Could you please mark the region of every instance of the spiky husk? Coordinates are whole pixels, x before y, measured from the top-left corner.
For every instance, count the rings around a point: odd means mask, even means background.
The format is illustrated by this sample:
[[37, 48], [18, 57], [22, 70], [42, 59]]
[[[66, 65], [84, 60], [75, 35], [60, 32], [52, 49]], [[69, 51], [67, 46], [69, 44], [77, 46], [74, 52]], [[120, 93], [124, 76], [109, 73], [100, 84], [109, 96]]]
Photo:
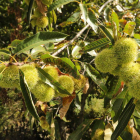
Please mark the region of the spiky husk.
[[53, 98], [55, 93], [54, 89], [45, 83], [43, 81], [39, 80], [36, 85], [31, 91], [35, 96], [37, 99], [43, 102], [48, 102]]
[[[64, 87], [71, 95], [73, 93], [74, 89], [74, 82], [70, 76], [64, 75], [60, 75], [62, 76], [59, 76], [58, 82], [60, 83], [62, 87]], [[60, 93], [56, 93], [56, 96], [65, 97], [69, 96], [70, 95]]]
[[50, 75], [57, 81], [58, 81], [58, 72], [56, 68], [52, 66], [46, 66], [43, 70]]
[[40, 119], [40, 125], [43, 129], [48, 130], [49, 129], [49, 125], [48, 122], [47, 122], [45, 117], [43, 116], [41, 116]]
[[0, 68], [0, 72], [1, 71], [3, 76], [1, 80], [0, 81], [0, 87], [5, 88], [14, 88], [19, 87], [19, 70], [17, 66], [15, 65], [10, 65], [7, 67], [6, 68], [2, 73], [2, 71], [5, 67], [6, 66], [1, 64]]
[[104, 140], [104, 130], [102, 129], [97, 129], [95, 132], [94, 137], [93, 136], [92, 140]]
[[119, 65], [120, 64], [124, 64], [134, 61], [136, 59], [138, 52], [138, 46], [135, 40], [130, 38], [122, 38], [116, 42], [114, 46], [114, 48]]
[[36, 25], [39, 27], [44, 28], [48, 25], [48, 21], [47, 17], [43, 16], [39, 17], [38, 17], [36, 21]]
[[104, 99], [102, 99], [92, 98], [91, 101], [91, 108], [94, 112], [99, 113], [97, 112], [102, 113], [104, 112]]
[[131, 62], [132, 63], [128, 63], [123, 65], [122, 66], [120, 69], [120, 74], [119, 75], [120, 77], [125, 83], [130, 82], [139, 74], [140, 70], [140, 64]]
[[53, 0], [41, 0], [44, 5], [48, 5], [52, 4]]
[[111, 72], [117, 67], [118, 63], [117, 62], [117, 57], [116, 59], [115, 54], [113, 50], [114, 49], [105, 49], [102, 51], [96, 56], [95, 60], [95, 64], [98, 70], [104, 73]]
[[140, 113], [140, 101], [139, 99], [136, 103], [135, 109]]
[[38, 72], [34, 65], [33, 64], [29, 65], [31, 64], [27, 64], [20, 66], [20, 68], [23, 72], [27, 83], [30, 89], [31, 89], [36, 85], [38, 80], [39, 80], [38, 73]]
[[119, 65], [111, 72], [109, 72], [115, 76], [119, 76], [120, 72], [120, 68], [123, 66]]
[[128, 90], [131, 96], [136, 98], [136, 99], [140, 100], [140, 74], [138, 74], [132, 81], [128, 83]]
[[80, 79], [75, 79], [73, 76], [72, 78], [74, 82], [74, 88], [75, 90], [79, 90], [85, 86], [86, 82], [86, 78], [81, 74], [80, 75]]

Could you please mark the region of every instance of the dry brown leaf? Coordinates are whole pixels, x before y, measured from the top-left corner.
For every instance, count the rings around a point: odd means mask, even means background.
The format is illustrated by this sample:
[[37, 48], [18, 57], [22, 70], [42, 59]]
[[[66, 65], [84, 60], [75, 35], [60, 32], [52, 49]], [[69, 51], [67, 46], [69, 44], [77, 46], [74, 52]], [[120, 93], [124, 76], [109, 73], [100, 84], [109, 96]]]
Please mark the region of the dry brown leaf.
[[86, 79], [86, 83], [83, 90], [83, 93], [86, 94], [89, 88], [89, 82], [87, 77]]
[[136, 131], [134, 127], [133, 126], [132, 131], [133, 129], [132, 140], [140, 140], [140, 136], [137, 131]]
[[68, 110], [70, 105], [75, 97], [75, 93], [73, 93], [72, 96], [64, 97], [63, 100], [63, 106], [59, 111], [60, 117], [62, 120], [63, 116], [64, 118]]
[[37, 107], [41, 106], [43, 103], [42, 101], [37, 101], [35, 105]]
[[47, 10], [46, 4], [45, 6], [41, 1], [42, 0], [35, 0], [37, 4], [39, 10], [42, 14], [43, 15], [45, 16], [47, 14], [45, 13]]
[[43, 103], [41, 106], [41, 110], [46, 114], [48, 110], [47, 111], [48, 106], [47, 103]]

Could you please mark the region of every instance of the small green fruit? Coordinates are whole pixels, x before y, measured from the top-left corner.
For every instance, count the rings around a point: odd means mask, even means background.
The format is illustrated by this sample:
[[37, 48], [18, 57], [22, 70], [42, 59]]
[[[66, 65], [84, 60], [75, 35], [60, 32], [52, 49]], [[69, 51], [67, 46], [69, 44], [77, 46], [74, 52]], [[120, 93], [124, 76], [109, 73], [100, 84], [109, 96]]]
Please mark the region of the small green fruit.
[[20, 68], [23, 72], [27, 83], [30, 89], [31, 89], [36, 85], [38, 80], [39, 80], [38, 73], [38, 72], [34, 65], [33, 64], [29, 65], [30, 64], [27, 64], [20, 66]]
[[[58, 80], [58, 81], [61, 85], [61, 86], [67, 90], [70, 94], [72, 94], [74, 90], [74, 82], [70, 76], [65, 75], [61, 75]], [[66, 97], [70, 95], [59, 93], [57, 93], [57, 96], [64, 97]]]
[[119, 74], [122, 80], [127, 83], [128, 82], [132, 81], [136, 76], [137, 78], [137, 76], [140, 72], [140, 68], [139, 70], [140, 66], [138, 63], [134, 63], [132, 62], [127, 64], [122, 65], [122, 67], [120, 69], [120, 74]]
[[95, 60], [95, 64], [98, 70], [104, 73], [111, 72], [117, 67], [118, 63], [117, 62], [117, 57], [116, 59], [115, 54], [113, 50], [114, 49], [105, 49], [102, 51], [96, 56]]
[[34, 87], [31, 91], [35, 96], [37, 99], [43, 102], [48, 102], [53, 98], [55, 93], [54, 89], [45, 83], [43, 81], [39, 80], [35, 87]]
[[48, 25], [48, 18], [44, 16], [40, 16], [42, 17], [38, 17], [36, 21], [36, 25], [39, 27], [44, 28]]
[[56, 68], [52, 66], [46, 66], [43, 70], [50, 75], [57, 81], [58, 81], [58, 72]]
[[40, 125], [43, 129], [48, 130], [49, 129], [49, 125], [48, 122], [47, 122], [45, 117], [43, 116], [41, 116], [40, 119]]
[[136, 59], [138, 52], [138, 46], [135, 40], [130, 38], [122, 38], [116, 42], [114, 46], [114, 51], [115, 49], [116, 56], [118, 60], [118, 63], [121, 64], [125, 64], [131, 62], [132, 62]]
[[0, 72], [1, 71], [3, 76], [1, 80], [0, 81], [0, 87], [5, 88], [14, 88], [18, 86], [19, 86], [19, 70], [17, 66], [15, 65], [9, 65], [2, 73], [2, 71], [5, 67], [6, 66], [1, 64], [0, 68]]
[[72, 78], [74, 82], [74, 88], [75, 90], [79, 90], [85, 86], [86, 82], [86, 79], [81, 73], [80, 78], [81, 79], [76, 79], [72, 77]]

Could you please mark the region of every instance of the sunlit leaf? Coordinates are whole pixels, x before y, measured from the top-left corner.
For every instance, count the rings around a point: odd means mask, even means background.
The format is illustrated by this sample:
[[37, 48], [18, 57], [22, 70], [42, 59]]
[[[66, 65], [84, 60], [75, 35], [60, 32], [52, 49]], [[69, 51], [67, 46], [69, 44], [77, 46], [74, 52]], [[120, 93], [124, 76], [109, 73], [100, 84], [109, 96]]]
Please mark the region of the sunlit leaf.
[[98, 26], [97, 25], [97, 19], [93, 10], [89, 9], [88, 8], [88, 12], [87, 23], [91, 26], [95, 33], [97, 33]]
[[108, 30], [107, 30], [105, 26], [101, 25], [99, 25], [99, 27], [101, 30], [110, 41], [111, 41], [112, 45], [114, 44], [114, 40], [112, 36]]
[[131, 36], [131, 35], [133, 32], [136, 25], [136, 23], [132, 21], [129, 22], [128, 21], [124, 28], [123, 32]]
[[33, 116], [35, 118], [38, 120], [39, 120], [39, 116], [38, 115], [35, 107], [32, 99], [31, 93], [25, 80], [25, 78], [23, 73], [20, 69], [19, 72], [20, 78], [19, 76], [20, 80], [20, 85], [23, 95], [25, 102], [26, 105], [29, 111]]
[[134, 34], [134, 38], [139, 39], [140, 39], [140, 34]]
[[67, 4], [71, 2], [74, 2], [74, 0], [58, 0], [54, 2], [50, 5], [50, 6], [48, 10], [49, 11], [53, 10], [60, 7], [61, 6]]
[[119, 40], [118, 39], [119, 25], [119, 19], [117, 14], [115, 13], [117, 12], [112, 11], [111, 20], [112, 18], [112, 25], [114, 37], [115, 40]]
[[59, 66], [64, 68], [68, 74], [69, 73], [73, 75], [72, 76], [76, 77], [74, 78], [79, 78], [80, 73], [79, 73], [77, 69], [73, 63], [70, 59], [65, 57], [65, 58], [54, 57], [48, 54], [44, 54], [46, 55], [42, 55], [41, 58], [45, 63], [50, 63], [55, 64]]
[[93, 42], [92, 42], [84, 47], [83, 50], [85, 52], [93, 50], [99, 48], [104, 47], [104, 46], [109, 44], [110, 42], [111, 41], [106, 38], [102, 38], [102, 39], [97, 40]]
[[79, 6], [81, 10], [82, 16], [81, 18], [84, 20], [84, 24], [86, 24], [87, 16], [87, 8], [85, 4], [80, 3]]
[[27, 38], [19, 43], [15, 49], [14, 52], [17, 54], [19, 54], [31, 49], [40, 45], [45, 44], [51, 42], [59, 42], [63, 40], [64, 40], [67, 35], [62, 33], [56, 32], [38, 32], [38, 33], [32, 36]]

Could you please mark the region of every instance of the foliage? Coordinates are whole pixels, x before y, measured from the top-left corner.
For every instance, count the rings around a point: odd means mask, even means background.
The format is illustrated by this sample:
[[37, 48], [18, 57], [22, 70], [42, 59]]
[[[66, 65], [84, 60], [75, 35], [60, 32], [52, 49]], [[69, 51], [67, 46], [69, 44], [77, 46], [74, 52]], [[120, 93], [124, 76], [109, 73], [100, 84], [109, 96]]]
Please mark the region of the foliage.
[[0, 116], [0, 139], [19, 139], [25, 136], [26, 139], [73, 140], [84, 140], [109, 139], [113, 140], [130, 139], [134, 139], [135, 136], [139, 137], [140, 129], [139, 101], [140, 77], [139, 51], [140, 41], [140, 2], [137, 0], [114, 0], [105, 1], [97, 0], [85, 0], [81, 1], [67, 0], [22, 0], [18, 1], [12, 0], [2, 0], [0, 3], [0, 17], [2, 20], [0, 24]]

